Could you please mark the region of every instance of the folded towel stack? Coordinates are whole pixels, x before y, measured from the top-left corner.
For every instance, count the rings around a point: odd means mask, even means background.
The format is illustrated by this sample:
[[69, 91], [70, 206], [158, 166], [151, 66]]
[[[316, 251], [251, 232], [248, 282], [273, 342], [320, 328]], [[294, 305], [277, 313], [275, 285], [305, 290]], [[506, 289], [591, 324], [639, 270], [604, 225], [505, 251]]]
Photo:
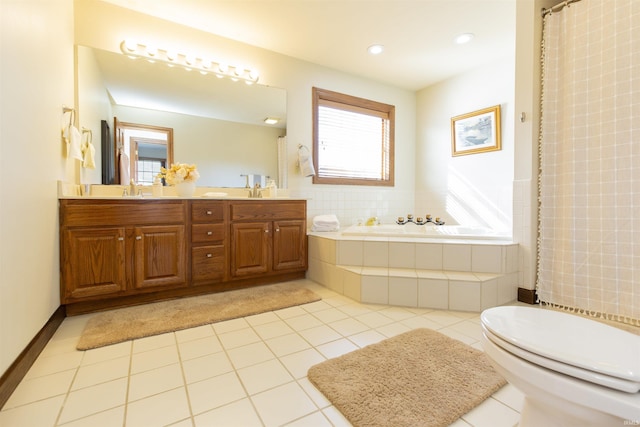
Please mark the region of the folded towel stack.
[[335, 215], [331, 214], [327, 215], [320, 215], [313, 218], [312, 231], [325, 232], [334, 231], [338, 231], [340, 227], [339, 221]]

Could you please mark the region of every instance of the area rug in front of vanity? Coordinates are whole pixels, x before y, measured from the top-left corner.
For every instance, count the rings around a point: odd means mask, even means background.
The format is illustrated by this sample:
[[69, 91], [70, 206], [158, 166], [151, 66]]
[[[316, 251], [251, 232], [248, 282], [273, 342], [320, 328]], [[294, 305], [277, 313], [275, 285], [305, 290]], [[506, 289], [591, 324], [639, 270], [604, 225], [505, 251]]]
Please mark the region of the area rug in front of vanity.
[[408, 332], [313, 366], [308, 370], [308, 378], [355, 427], [448, 426], [501, 388], [506, 382], [492, 367], [483, 352], [429, 329], [418, 329]]
[[200, 296], [160, 302], [113, 310], [95, 315], [88, 322], [77, 345], [77, 350], [86, 350], [129, 340], [203, 325], [295, 306], [320, 300], [322, 298], [310, 290], [294, 283], [282, 283]]

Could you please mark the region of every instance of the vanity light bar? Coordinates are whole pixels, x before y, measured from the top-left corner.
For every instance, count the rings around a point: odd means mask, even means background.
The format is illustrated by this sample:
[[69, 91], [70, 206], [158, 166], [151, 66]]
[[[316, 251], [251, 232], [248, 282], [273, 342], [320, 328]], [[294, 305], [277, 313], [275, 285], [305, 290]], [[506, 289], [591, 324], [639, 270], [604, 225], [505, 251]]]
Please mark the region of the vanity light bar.
[[259, 78], [259, 73], [255, 70], [246, 68], [238, 65], [232, 66], [222, 63], [212, 61], [208, 59], [189, 54], [178, 53], [174, 51], [158, 48], [149, 44], [147, 45], [128, 40], [123, 40], [120, 46], [122, 53], [133, 59], [141, 58], [153, 63], [158, 62], [164, 63], [171, 67], [175, 66], [179, 66], [188, 71], [196, 70], [203, 74], [212, 74], [220, 78], [229, 78], [234, 81], [243, 81], [247, 84], [252, 84], [257, 82]]

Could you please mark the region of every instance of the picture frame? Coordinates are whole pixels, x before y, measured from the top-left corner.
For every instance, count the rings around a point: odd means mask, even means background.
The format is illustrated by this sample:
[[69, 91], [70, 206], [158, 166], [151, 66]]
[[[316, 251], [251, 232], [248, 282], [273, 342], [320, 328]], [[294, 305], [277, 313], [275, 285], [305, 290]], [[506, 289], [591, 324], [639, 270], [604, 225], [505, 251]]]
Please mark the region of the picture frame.
[[501, 144], [500, 105], [490, 107], [468, 113], [451, 118], [452, 150], [452, 156], [457, 156], [487, 152], [501, 150]]

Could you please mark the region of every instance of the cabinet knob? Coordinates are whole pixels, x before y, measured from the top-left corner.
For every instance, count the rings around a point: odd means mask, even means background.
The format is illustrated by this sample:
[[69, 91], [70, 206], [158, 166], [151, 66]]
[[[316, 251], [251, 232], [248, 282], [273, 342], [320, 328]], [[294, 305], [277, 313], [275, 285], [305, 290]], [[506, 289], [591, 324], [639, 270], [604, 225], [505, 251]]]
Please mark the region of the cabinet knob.
[[206, 254], [207, 258], [212, 258], [212, 254], [210, 253], [208, 253]]
[[209, 210], [207, 211], [206, 212], [207, 215], [212, 215], [212, 211]]
[[124, 241], [124, 237], [118, 237], [117, 240], [120, 241]]
[[269, 230], [267, 229], [264, 230], [265, 233], [269, 233]]
[[136, 236], [136, 240], [141, 240], [142, 238], [142, 236]]
[[277, 229], [274, 230], [277, 232], [279, 232], [280, 231], [278, 227]]
[[208, 236], [209, 234], [209, 236], [213, 234], [213, 232], [212, 231], [208, 231], [207, 234]]

